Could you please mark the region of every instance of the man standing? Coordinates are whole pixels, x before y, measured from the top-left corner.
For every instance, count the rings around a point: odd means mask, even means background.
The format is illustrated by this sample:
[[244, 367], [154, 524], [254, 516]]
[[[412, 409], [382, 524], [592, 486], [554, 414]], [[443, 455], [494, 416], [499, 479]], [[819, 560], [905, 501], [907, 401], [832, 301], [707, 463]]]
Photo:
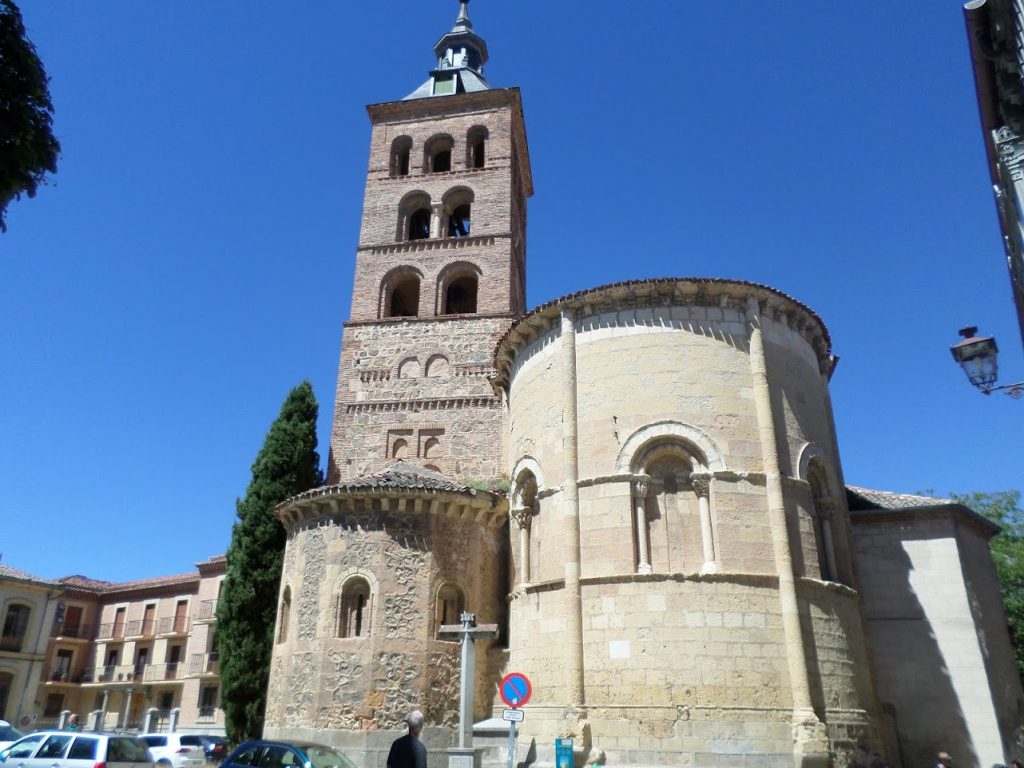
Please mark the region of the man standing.
[[422, 730], [424, 719], [422, 712], [414, 709], [409, 715], [406, 721], [409, 730], [408, 734], [395, 740], [391, 746], [387, 760], [387, 768], [427, 768], [427, 752], [425, 747], [419, 739], [419, 735]]

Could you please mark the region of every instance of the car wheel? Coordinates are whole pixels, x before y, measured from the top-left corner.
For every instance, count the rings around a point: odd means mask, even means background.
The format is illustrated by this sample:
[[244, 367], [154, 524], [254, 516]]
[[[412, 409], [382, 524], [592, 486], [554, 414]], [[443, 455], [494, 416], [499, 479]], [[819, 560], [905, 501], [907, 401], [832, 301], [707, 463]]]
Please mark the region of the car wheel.
[[172, 768], [171, 762], [165, 758], [157, 761], [156, 764], [157, 768]]

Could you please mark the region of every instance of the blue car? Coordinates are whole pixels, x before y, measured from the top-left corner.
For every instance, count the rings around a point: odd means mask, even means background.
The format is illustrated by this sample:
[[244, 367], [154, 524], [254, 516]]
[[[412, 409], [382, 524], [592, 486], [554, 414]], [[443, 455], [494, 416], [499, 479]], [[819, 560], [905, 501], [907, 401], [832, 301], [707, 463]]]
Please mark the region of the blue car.
[[356, 768], [351, 760], [331, 747], [309, 742], [283, 742], [264, 740], [249, 740], [238, 747], [221, 763], [221, 768], [309, 768]]

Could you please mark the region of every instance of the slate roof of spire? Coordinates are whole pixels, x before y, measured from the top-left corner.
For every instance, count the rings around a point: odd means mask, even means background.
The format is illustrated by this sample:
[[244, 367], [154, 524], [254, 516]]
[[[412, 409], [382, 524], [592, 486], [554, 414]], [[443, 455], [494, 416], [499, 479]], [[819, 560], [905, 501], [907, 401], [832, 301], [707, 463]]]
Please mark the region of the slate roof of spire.
[[[490, 90], [481, 70], [489, 57], [486, 42], [473, 31], [473, 26], [468, 14], [468, 0], [460, 0], [460, 8], [458, 16], [451, 30], [441, 37], [434, 47], [435, 57], [439, 60], [437, 69], [431, 71], [430, 77], [413, 92], [402, 99], [409, 100], [459, 93], [466, 93]], [[467, 52], [467, 57], [448, 60], [441, 60], [446, 51], [453, 52], [464, 48]], [[451, 87], [442, 92], [435, 88], [435, 82], [439, 79], [446, 81], [453, 79]]]

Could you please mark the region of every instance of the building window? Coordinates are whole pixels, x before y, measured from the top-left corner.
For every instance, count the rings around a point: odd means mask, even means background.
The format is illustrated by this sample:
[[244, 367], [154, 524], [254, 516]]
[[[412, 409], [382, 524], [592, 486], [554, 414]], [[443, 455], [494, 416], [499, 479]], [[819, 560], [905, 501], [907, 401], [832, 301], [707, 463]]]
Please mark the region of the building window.
[[382, 316], [386, 318], [397, 317], [416, 317], [419, 313], [420, 287], [420, 277], [416, 272], [405, 270], [391, 275], [385, 282], [383, 286], [383, 311]]
[[390, 173], [391, 177], [405, 176], [409, 174], [410, 164], [410, 156], [412, 144], [412, 139], [407, 136], [400, 136], [392, 142], [390, 161]]
[[454, 279], [449, 282], [445, 291], [444, 314], [466, 314], [477, 313], [477, 279], [475, 275], [463, 275]]
[[279, 612], [279, 624], [277, 642], [280, 643], [287, 641], [291, 604], [291, 595], [290, 586], [286, 586], [283, 594]]
[[198, 715], [200, 719], [213, 719], [218, 705], [218, 701], [219, 687], [215, 685], [201, 687], [198, 702]]
[[465, 606], [463, 592], [454, 584], [446, 583], [438, 590], [435, 611], [435, 637], [440, 637], [441, 627], [445, 625], [452, 625], [460, 623], [460, 618]]
[[64, 695], [60, 693], [49, 693], [46, 698], [44, 708], [43, 717], [48, 718], [54, 718], [58, 717], [63, 709]]
[[363, 577], [354, 577], [345, 582], [339, 604], [339, 615], [337, 637], [346, 638], [365, 637], [369, 635], [370, 605], [371, 592], [369, 583]]
[[422, 191], [413, 191], [403, 197], [399, 205], [398, 229], [396, 240], [401, 241], [413, 241], [431, 238], [432, 210], [430, 195]]
[[71, 673], [73, 658], [73, 650], [67, 649], [59, 649], [56, 654], [55, 662], [52, 675], [52, 680], [66, 680]]
[[429, 207], [422, 207], [412, 212], [409, 219], [409, 227], [408, 240], [412, 241], [430, 238], [431, 212]]
[[448, 217], [448, 236], [457, 238], [470, 236], [471, 227], [471, 208], [469, 204], [457, 206]]
[[424, 146], [424, 173], [436, 173], [447, 172], [451, 170], [453, 140], [450, 135], [444, 134], [435, 136], [428, 140]]
[[488, 137], [488, 129], [483, 126], [475, 126], [467, 132], [467, 159], [466, 164], [467, 168], [479, 169], [485, 167], [485, 163], [486, 141]]
[[471, 233], [471, 210], [474, 199], [474, 194], [472, 190], [465, 187], [457, 187], [447, 192], [444, 196], [442, 202], [442, 209], [446, 218], [443, 230], [448, 237], [457, 238], [468, 237]]
[[392, 452], [392, 458], [399, 459], [404, 459], [408, 457], [408, 442], [404, 439], [400, 438], [394, 441]]
[[0, 651], [20, 652], [27, 632], [31, 611], [30, 606], [19, 604], [10, 604], [5, 615], [2, 633], [0, 637]]
[[8, 717], [7, 708], [13, 686], [13, 674], [6, 672], [0, 672], [0, 719]]

